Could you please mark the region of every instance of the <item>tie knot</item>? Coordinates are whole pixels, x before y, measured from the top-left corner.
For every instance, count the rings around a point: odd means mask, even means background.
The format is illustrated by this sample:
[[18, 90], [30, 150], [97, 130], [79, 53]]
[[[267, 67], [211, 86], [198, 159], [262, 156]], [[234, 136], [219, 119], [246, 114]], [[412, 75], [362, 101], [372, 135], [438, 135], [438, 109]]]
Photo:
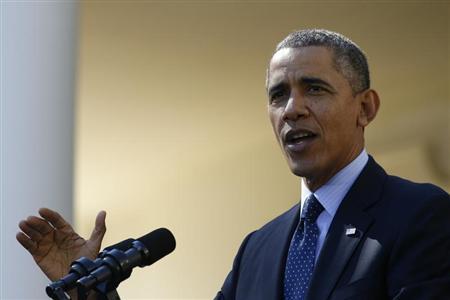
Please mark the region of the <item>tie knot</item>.
[[311, 223], [314, 223], [319, 215], [324, 209], [323, 207], [314, 195], [315, 194], [311, 194], [306, 200], [301, 213], [301, 218], [302, 218]]

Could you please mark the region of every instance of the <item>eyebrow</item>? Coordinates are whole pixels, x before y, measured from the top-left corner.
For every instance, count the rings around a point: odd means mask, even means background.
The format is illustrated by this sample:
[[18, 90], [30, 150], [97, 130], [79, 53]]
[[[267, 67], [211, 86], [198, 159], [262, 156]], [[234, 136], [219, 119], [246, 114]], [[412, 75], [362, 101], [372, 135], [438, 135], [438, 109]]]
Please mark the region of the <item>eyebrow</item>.
[[[324, 86], [328, 88], [333, 92], [336, 92], [336, 89], [329, 83], [321, 78], [308, 76], [302, 76], [297, 80], [298, 84], [302, 85], [306, 84], [309, 85], [318, 84]], [[285, 89], [290, 84], [286, 83], [284, 80], [277, 83], [272, 86], [269, 86], [268, 90], [268, 94], [271, 95], [272, 93], [277, 91], [281, 89]]]

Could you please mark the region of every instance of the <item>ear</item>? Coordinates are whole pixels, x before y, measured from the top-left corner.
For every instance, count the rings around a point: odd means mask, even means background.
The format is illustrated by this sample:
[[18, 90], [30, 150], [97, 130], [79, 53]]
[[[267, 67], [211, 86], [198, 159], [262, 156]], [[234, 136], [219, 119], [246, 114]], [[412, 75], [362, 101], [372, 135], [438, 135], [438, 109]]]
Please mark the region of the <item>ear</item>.
[[365, 127], [376, 117], [380, 105], [380, 101], [377, 92], [371, 89], [369, 89], [359, 94], [360, 102], [360, 111], [358, 116], [357, 121], [358, 126]]

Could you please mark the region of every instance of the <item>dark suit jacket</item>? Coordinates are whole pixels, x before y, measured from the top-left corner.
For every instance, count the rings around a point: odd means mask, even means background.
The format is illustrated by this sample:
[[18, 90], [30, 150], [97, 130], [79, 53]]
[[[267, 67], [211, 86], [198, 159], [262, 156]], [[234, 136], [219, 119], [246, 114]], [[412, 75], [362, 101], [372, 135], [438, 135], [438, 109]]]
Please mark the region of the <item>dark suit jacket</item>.
[[[449, 195], [439, 188], [430, 184], [418, 184], [396, 177], [387, 175], [383, 169], [371, 158], [343, 200], [333, 220], [318, 259], [313, 275], [307, 300], [380, 299], [450, 299], [450, 202]], [[236, 300], [246, 300], [283, 299], [283, 288], [284, 270], [289, 244], [299, 218], [299, 204], [246, 237], [237, 254], [232, 269], [215, 299]], [[346, 235], [347, 227], [356, 227], [357, 231], [355, 235]]]

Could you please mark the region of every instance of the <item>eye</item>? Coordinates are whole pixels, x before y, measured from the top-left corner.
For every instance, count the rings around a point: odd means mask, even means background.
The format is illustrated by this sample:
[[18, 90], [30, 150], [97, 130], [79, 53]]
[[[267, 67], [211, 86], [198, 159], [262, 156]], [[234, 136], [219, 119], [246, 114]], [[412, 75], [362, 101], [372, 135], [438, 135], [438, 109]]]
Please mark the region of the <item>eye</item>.
[[317, 85], [309, 85], [308, 87], [307, 85], [306, 92], [309, 94], [316, 95], [320, 95], [326, 93], [327, 91], [324, 87]]
[[272, 103], [277, 103], [281, 101], [286, 98], [287, 94], [288, 93], [284, 90], [276, 90], [278, 91], [274, 91], [269, 97], [269, 102]]

